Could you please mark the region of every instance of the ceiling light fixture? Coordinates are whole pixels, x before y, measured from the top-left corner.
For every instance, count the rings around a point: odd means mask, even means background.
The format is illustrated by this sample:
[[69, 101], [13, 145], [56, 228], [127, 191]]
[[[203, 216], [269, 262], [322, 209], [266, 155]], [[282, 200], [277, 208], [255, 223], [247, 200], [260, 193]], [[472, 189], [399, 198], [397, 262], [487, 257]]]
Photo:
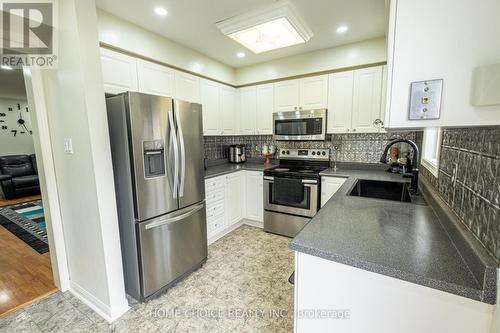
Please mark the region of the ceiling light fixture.
[[340, 26], [336, 29], [337, 34], [341, 34], [346, 32], [348, 31], [348, 27], [344, 25]]
[[160, 16], [165, 16], [169, 13], [168, 12], [165, 8], [160, 7], [156, 7], [154, 10], [155, 13]]
[[216, 24], [222, 33], [226, 35], [255, 53], [260, 53], [272, 50], [307, 42], [313, 36], [312, 32], [298, 14], [292, 4], [288, 1], [281, 1], [268, 7], [253, 11], [221, 21]]
[[247, 55], [243, 52], [238, 52], [237, 55], [238, 58], [243, 58]]
[[6, 65], [1, 65], [0, 68], [4, 70], [12, 70], [14, 69], [10, 66]]

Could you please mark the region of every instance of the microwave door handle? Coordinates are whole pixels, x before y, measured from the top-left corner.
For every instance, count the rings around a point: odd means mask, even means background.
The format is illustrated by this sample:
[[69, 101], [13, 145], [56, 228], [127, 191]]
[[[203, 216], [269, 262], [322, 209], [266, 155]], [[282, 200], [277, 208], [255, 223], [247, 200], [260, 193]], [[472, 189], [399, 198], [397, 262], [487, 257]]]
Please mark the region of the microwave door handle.
[[186, 162], [186, 158], [184, 138], [182, 128], [182, 126], [180, 122], [179, 109], [175, 107], [175, 118], [177, 126], [177, 134], [179, 138], [180, 150], [180, 176], [179, 193], [179, 197], [183, 197], [185, 184]]
[[173, 146], [174, 154], [174, 162], [173, 183], [173, 198], [176, 199], [178, 198], [178, 145], [176, 136], [175, 132], [176, 132], [174, 123], [173, 118], [173, 113], [174, 112], [170, 111], [168, 112], [168, 116], [170, 127], [170, 140], [169, 151], [171, 146]]

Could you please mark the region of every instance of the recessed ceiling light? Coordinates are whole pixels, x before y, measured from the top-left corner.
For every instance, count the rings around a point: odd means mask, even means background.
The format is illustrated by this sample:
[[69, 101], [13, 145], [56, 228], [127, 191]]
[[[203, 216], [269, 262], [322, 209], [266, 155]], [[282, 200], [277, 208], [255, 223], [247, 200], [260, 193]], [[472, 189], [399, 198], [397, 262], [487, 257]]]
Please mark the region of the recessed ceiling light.
[[280, 1], [270, 6], [240, 15], [217, 23], [217, 27], [226, 35], [255, 53], [259, 53], [307, 42], [314, 35], [297, 13], [292, 4], [288, 1]]
[[1, 65], [0, 68], [6, 70], [12, 70], [13, 68], [11, 66], [5, 65]]
[[243, 52], [238, 52], [237, 55], [238, 58], [243, 58], [247, 55]]
[[340, 26], [336, 29], [336, 31], [339, 35], [340, 34], [344, 33], [348, 31], [348, 27], [344, 25]]
[[154, 10], [155, 13], [160, 16], [165, 16], [169, 13], [168, 12], [165, 8], [160, 7], [156, 7]]

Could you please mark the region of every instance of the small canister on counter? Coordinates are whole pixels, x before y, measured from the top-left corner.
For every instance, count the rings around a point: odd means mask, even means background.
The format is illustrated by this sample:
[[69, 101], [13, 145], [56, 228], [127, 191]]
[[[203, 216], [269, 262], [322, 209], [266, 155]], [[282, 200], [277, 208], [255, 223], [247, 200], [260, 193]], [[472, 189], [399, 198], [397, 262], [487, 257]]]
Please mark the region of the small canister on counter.
[[246, 149], [245, 145], [237, 144], [233, 144], [235, 145], [230, 145], [228, 148], [228, 152], [229, 162], [232, 163], [242, 163], [246, 162]]

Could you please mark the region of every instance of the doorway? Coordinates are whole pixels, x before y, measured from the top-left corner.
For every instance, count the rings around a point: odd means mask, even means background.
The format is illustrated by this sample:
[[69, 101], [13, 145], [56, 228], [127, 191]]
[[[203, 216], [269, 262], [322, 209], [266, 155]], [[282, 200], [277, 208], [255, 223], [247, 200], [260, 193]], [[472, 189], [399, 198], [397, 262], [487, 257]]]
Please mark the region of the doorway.
[[0, 317], [24, 307], [57, 291], [57, 282], [54, 278], [51, 249], [47, 227], [49, 220], [45, 202], [42, 198], [41, 190], [44, 177], [40, 175], [39, 158], [36, 147], [36, 126], [33, 122], [32, 111], [28, 105], [28, 97], [23, 70], [3, 66], [0, 70]]

